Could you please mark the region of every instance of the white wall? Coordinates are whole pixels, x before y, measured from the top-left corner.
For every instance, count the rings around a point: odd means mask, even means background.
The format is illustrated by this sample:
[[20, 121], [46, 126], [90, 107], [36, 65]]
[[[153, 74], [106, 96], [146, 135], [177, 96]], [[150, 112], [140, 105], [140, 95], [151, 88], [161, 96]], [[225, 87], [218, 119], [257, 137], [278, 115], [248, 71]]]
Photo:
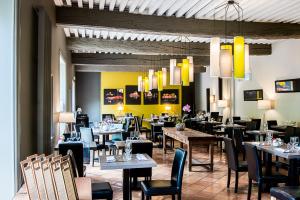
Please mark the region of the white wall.
[[275, 109], [266, 112], [266, 119], [275, 119], [281, 122], [288, 121], [286, 120], [300, 121], [300, 114], [299, 110], [300, 102], [300, 93], [275, 93], [274, 81], [280, 79], [300, 78], [300, 40], [283, 40], [277, 42], [272, 45], [272, 55], [268, 56], [250, 56], [250, 63], [252, 67], [253, 77], [251, 81], [236, 81], [236, 85], [235, 89], [236, 95], [236, 114], [245, 117], [261, 117], [263, 111], [258, 110], [256, 106], [257, 102], [245, 102], [243, 99], [243, 90], [252, 89], [263, 89], [264, 93], [264, 99], [270, 99], [275, 101]]
[[0, 0], [0, 67], [1, 71], [0, 76], [0, 92], [2, 95], [0, 99], [1, 112], [0, 117], [0, 125], [1, 129], [0, 136], [0, 158], [4, 161], [0, 166], [1, 187], [0, 192], [0, 199], [12, 199], [16, 188], [15, 180], [16, 174], [16, 160], [15, 141], [16, 133], [15, 128], [16, 114], [15, 110], [16, 100], [16, 84], [15, 69], [16, 71], [15, 62], [15, 15], [15, 1], [13, 0], [8, 1]]

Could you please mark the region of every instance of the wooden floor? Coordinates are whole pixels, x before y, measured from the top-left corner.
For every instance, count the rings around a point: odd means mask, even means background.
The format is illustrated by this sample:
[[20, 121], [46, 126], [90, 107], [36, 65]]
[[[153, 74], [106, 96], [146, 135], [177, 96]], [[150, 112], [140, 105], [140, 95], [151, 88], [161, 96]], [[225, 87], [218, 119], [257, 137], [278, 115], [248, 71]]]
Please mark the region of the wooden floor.
[[[208, 172], [204, 167], [193, 167], [193, 172], [188, 172], [187, 165], [185, 169], [183, 181], [183, 194], [182, 199], [187, 200], [227, 200], [236, 200], [247, 199], [247, 193], [248, 177], [247, 173], [241, 173], [239, 180], [239, 189], [238, 194], [234, 193], [234, 174], [232, 174], [231, 185], [229, 189], [226, 188], [227, 176], [227, 167], [225, 155], [215, 151], [214, 164], [215, 162], [214, 172]], [[118, 200], [122, 199], [122, 170], [114, 170], [104, 171], [100, 170], [98, 162], [95, 162], [95, 167], [88, 166], [87, 171], [87, 176], [92, 177], [94, 181], [106, 181], [111, 183], [114, 193], [114, 199]], [[153, 168], [153, 179], [170, 179], [171, 168], [174, 152], [170, 151], [165, 155], [163, 155], [163, 150], [155, 147], [153, 157], [158, 164], [157, 168]], [[198, 159], [208, 159], [206, 149], [200, 148], [193, 149], [193, 156]], [[257, 199], [257, 188], [255, 184], [252, 188], [252, 199]], [[133, 191], [133, 199], [141, 199], [141, 195], [140, 191]], [[163, 199], [172, 199], [168, 196], [163, 197], [153, 197], [154, 200]], [[270, 194], [264, 193], [261, 199], [270, 199]]]

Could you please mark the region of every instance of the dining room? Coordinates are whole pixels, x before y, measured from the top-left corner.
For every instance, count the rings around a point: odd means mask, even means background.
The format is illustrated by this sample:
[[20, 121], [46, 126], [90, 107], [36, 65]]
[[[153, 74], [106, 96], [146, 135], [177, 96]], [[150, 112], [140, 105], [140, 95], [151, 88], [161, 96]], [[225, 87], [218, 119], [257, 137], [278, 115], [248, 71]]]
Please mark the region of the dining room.
[[299, 165], [300, 157], [300, 113], [297, 108], [300, 100], [300, 18], [299, 14], [300, 2], [283, 0], [265, 1], [228, 0], [61, 0], [21, 1], [13, 0], [15, 16], [15, 48], [12, 53], [16, 62], [14, 92], [14, 123], [7, 123], [13, 132], [7, 139], [15, 145], [9, 146], [14, 158], [7, 156], [14, 167], [4, 170], [15, 175], [6, 175], [13, 184], [6, 185], [10, 194], [2, 194], [4, 199], [36, 199], [40, 200], [103, 199], [113, 200], [150, 199], [185, 199], [189, 200], [228, 199], [269, 199], [286, 200], [300, 199]]

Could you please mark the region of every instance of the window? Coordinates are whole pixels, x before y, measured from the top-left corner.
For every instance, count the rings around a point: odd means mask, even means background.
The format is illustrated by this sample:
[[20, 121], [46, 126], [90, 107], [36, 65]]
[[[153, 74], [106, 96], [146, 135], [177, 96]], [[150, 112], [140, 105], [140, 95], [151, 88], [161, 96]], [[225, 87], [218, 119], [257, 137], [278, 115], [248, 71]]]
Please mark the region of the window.
[[61, 53], [60, 54], [60, 86], [60, 112], [62, 112], [66, 111], [67, 93], [67, 76], [66, 63]]

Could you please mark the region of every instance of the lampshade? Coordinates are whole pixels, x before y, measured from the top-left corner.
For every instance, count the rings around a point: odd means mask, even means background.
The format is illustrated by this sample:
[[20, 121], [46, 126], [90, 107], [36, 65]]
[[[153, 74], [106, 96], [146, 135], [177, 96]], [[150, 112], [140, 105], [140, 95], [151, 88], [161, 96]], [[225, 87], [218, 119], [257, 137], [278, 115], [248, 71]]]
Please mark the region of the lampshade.
[[244, 79], [245, 75], [245, 50], [244, 37], [240, 36], [236, 36], [235, 38], [234, 36], [234, 78], [240, 78]]
[[61, 112], [59, 115], [59, 122], [62, 123], [74, 123], [75, 121], [74, 113], [70, 112]]
[[224, 108], [228, 107], [229, 103], [228, 100], [218, 100], [217, 103], [217, 107], [222, 108]]
[[170, 111], [171, 110], [171, 106], [165, 106], [165, 110], [168, 111]]
[[232, 76], [232, 67], [233, 63], [232, 50], [232, 46], [230, 45], [223, 45], [221, 46], [220, 57], [220, 77], [223, 78], [231, 78]]
[[213, 37], [212, 39], [211, 37], [210, 48], [210, 76], [213, 77], [219, 77], [220, 75], [220, 38], [218, 37]]
[[170, 59], [170, 85], [174, 85], [175, 79], [175, 73], [176, 63], [176, 59]]
[[149, 90], [152, 90], [153, 88], [153, 78], [154, 70], [153, 69], [149, 69], [148, 77], [149, 83]]
[[189, 61], [189, 80], [190, 82], [194, 82], [194, 70], [193, 57], [192, 56], [188, 56], [187, 58]]
[[148, 77], [145, 77], [144, 80], [144, 90], [145, 92], [149, 92], [149, 81]]
[[119, 105], [117, 108], [118, 111], [123, 111], [124, 110], [124, 106], [123, 105]]
[[162, 68], [162, 77], [163, 87], [166, 87], [167, 85], [167, 69], [166, 68]]
[[189, 86], [189, 60], [187, 59], [182, 59], [181, 75], [182, 81], [182, 85], [185, 86]]
[[163, 82], [162, 71], [159, 71], [156, 73], [158, 86], [158, 91], [162, 91], [163, 89]]
[[252, 77], [250, 76], [252, 76], [250, 64], [250, 60], [249, 49], [249, 45], [247, 44], [245, 44], [245, 80], [251, 80]]
[[258, 100], [257, 104], [257, 108], [261, 110], [266, 110], [271, 109], [271, 101], [269, 100]]
[[172, 85], [181, 85], [181, 79], [182, 81], [181, 74], [181, 69], [182, 63], [178, 63], [176, 67], [175, 66], [174, 75], [174, 84]]
[[138, 76], [138, 90], [140, 93], [143, 89], [143, 80], [142, 76]]
[[158, 82], [157, 75], [154, 73], [152, 76], [152, 89], [158, 89]]
[[215, 95], [210, 95], [210, 103], [215, 103], [216, 99]]

